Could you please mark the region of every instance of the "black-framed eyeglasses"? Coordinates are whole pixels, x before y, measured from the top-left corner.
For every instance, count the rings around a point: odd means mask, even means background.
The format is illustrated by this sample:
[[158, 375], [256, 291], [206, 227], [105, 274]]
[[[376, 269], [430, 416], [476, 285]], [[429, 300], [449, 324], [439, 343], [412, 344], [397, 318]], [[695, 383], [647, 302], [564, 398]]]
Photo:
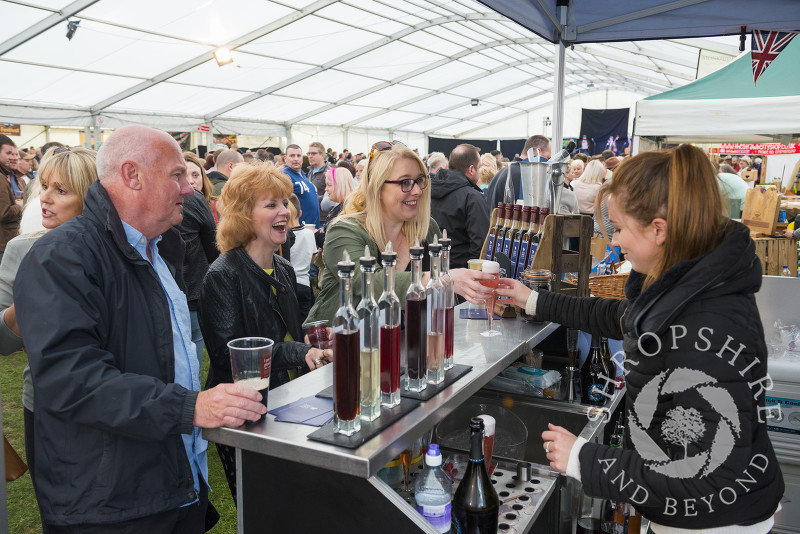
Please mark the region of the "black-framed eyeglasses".
[[385, 180], [384, 183], [395, 184], [400, 184], [402, 193], [407, 193], [412, 191], [415, 185], [419, 186], [421, 191], [424, 191], [427, 186], [427, 180], [424, 176], [420, 176], [415, 179], [393, 180]]

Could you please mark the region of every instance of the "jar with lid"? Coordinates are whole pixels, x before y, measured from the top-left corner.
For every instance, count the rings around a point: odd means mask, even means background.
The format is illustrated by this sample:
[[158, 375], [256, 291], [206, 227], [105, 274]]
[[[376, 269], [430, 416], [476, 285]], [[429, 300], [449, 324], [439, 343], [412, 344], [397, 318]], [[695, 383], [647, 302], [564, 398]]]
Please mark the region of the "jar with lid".
[[[530, 289], [535, 291], [550, 290], [550, 286], [552, 274], [550, 270], [544, 269], [530, 269], [525, 271], [520, 275], [520, 279], [523, 284]], [[523, 308], [520, 315], [522, 319], [527, 322], [534, 322], [535, 320], [533, 316], [527, 314]]]

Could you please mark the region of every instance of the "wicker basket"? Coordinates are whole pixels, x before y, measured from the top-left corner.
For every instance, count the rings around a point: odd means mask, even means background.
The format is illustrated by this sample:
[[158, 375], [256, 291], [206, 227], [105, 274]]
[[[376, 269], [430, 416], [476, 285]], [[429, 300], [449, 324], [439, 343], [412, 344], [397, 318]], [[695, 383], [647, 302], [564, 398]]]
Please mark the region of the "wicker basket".
[[624, 273], [622, 274], [603, 275], [589, 278], [589, 286], [590, 292], [594, 297], [621, 299], [625, 298], [624, 292], [624, 288], [630, 273]]

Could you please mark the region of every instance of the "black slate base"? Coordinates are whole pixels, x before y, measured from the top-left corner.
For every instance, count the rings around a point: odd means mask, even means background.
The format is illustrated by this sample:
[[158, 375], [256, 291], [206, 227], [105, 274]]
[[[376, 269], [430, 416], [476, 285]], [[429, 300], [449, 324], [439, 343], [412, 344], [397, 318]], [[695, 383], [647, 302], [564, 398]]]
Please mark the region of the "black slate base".
[[[428, 383], [424, 391], [418, 392], [401, 389], [401, 397], [405, 398], [425, 401], [431, 398], [440, 391], [444, 389], [463, 376], [472, 370], [472, 366], [458, 364], [454, 364], [454, 367], [446, 372], [444, 381], [437, 385]], [[316, 394], [317, 397], [331, 399], [333, 398], [333, 387], [329, 386]]]
[[[361, 430], [350, 436], [334, 433], [333, 421], [308, 435], [308, 439], [331, 444], [351, 449], [355, 449], [373, 437], [386, 427], [392, 424], [418, 406], [420, 402], [416, 400], [401, 398], [400, 404], [392, 408], [381, 407], [381, 414], [379, 418], [373, 421], [361, 421]], [[323, 397], [324, 390], [316, 396]]]

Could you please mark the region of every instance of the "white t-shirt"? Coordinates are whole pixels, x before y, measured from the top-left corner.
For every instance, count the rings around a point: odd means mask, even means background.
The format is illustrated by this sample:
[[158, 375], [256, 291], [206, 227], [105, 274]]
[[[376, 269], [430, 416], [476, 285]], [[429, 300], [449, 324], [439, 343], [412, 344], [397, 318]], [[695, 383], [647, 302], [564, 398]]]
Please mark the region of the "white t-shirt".
[[42, 222], [42, 211], [40, 199], [37, 195], [37, 197], [30, 199], [24, 209], [23, 212], [20, 224], [20, 235], [25, 234], [44, 229]]
[[296, 272], [297, 283], [310, 287], [310, 282], [308, 273], [312, 257], [317, 250], [315, 239], [313, 231], [305, 227], [295, 231], [295, 242], [291, 249], [290, 255], [292, 264]]

